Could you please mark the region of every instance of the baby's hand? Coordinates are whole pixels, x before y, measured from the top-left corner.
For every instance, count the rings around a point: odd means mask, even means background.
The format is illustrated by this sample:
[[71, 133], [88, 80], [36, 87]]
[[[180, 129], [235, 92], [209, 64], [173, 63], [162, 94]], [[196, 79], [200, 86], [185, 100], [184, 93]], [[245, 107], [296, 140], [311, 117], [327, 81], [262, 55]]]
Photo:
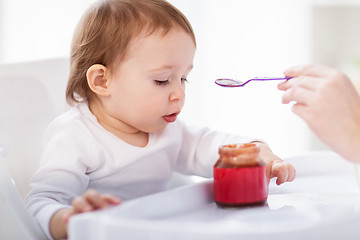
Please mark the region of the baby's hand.
[[267, 164], [267, 175], [269, 180], [272, 178], [277, 177], [276, 184], [279, 185], [285, 182], [290, 182], [294, 180], [296, 176], [296, 171], [294, 167], [291, 164], [280, 159], [274, 155], [274, 157], [279, 159], [277, 159], [272, 161]]
[[272, 152], [269, 147], [265, 144], [260, 142], [255, 143], [259, 146], [260, 150], [260, 157], [265, 161], [266, 165], [266, 171], [268, 180], [269, 182], [271, 178], [277, 177], [277, 179], [276, 184], [279, 185], [285, 182], [290, 182], [294, 180], [296, 176], [296, 171], [294, 167], [289, 163], [286, 162], [282, 160], [274, 154]]
[[93, 211], [94, 210], [104, 209], [112, 205], [117, 205], [121, 203], [121, 200], [114, 196], [107, 194], [101, 194], [95, 190], [88, 189], [82, 196], [77, 197], [73, 200], [71, 208], [67, 208], [60, 210], [54, 214], [50, 222], [50, 233], [54, 239], [62, 239], [67, 238], [67, 224], [70, 217], [76, 214]]
[[92, 210], [104, 209], [110, 206], [111, 205], [117, 205], [121, 203], [121, 200], [111, 195], [107, 194], [102, 194], [102, 195], [95, 190], [89, 189], [81, 196], [77, 197], [73, 200], [72, 205], [73, 207], [69, 217], [72, 215], [80, 213], [94, 211]]

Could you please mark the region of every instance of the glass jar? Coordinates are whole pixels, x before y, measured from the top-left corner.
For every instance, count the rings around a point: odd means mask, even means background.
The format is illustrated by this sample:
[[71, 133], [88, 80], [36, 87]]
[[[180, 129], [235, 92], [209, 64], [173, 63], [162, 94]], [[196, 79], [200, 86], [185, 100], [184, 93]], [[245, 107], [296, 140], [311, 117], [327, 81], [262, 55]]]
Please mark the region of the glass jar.
[[234, 144], [221, 146], [219, 149], [219, 154], [220, 156], [213, 168], [214, 174], [214, 199], [217, 205], [223, 207], [239, 207], [253, 205], [261, 205], [266, 202], [268, 194], [268, 186], [266, 174], [265, 162], [260, 158], [259, 153], [260, 149], [257, 145], [250, 143], [246, 144]]

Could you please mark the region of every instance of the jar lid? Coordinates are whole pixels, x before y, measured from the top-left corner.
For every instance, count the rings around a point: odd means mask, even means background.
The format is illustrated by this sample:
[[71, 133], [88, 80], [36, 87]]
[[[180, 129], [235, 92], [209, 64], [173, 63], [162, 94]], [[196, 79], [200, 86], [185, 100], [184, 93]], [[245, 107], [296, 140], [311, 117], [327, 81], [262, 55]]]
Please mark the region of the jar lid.
[[219, 154], [221, 155], [225, 154], [226, 155], [236, 155], [246, 153], [255, 153], [259, 152], [259, 149], [257, 145], [253, 143], [242, 143], [240, 144], [232, 144], [224, 145], [219, 148]]

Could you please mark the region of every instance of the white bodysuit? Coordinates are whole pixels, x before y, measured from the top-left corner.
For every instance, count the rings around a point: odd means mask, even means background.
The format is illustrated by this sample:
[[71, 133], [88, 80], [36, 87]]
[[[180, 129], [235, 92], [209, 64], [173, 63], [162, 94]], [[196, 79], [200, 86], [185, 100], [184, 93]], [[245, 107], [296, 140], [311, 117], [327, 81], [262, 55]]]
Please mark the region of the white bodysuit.
[[48, 128], [45, 134], [45, 147], [42, 159], [42, 165], [31, 180], [31, 190], [25, 201], [31, 213], [37, 220], [50, 239], [49, 222], [52, 215], [62, 208], [70, 206], [74, 197], [82, 195], [87, 188], [95, 189], [100, 192], [115, 195], [124, 201], [160, 191], [166, 190], [168, 181], [174, 171], [185, 174], [212, 177], [212, 168], [218, 157], [218, 148], [222, 145], [232, 143], [243, 143], [256, 140], [250, 138], [242, 137], [211, 131], [206, 128], [196, 128], [187, 126], [179, 120], [170, 124], [161, 132], [149, 134], [148, 144], [144, 147], [136, 147], [125, 142], [103, 128], [98, 122], [96, 118], [90, 111], [87, 104], [83, 103], [73, 108], [53, 121]]

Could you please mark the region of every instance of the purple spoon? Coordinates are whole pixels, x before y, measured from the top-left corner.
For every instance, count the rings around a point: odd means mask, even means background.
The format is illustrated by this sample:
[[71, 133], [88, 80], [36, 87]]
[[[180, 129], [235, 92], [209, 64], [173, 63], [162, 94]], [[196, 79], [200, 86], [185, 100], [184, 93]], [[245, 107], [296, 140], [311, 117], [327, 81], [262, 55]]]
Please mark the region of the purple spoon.
[[260, 81], [279, 80], [288, 80], [292, 78], [293, 77], [256, 77], [243, 82], [245, 81], [242, 81], [231, 79], [226, 78], [216, 79], [215, 82], [217, 85], [224, 87], [240, 87], [244, 86], [251, 81]]

